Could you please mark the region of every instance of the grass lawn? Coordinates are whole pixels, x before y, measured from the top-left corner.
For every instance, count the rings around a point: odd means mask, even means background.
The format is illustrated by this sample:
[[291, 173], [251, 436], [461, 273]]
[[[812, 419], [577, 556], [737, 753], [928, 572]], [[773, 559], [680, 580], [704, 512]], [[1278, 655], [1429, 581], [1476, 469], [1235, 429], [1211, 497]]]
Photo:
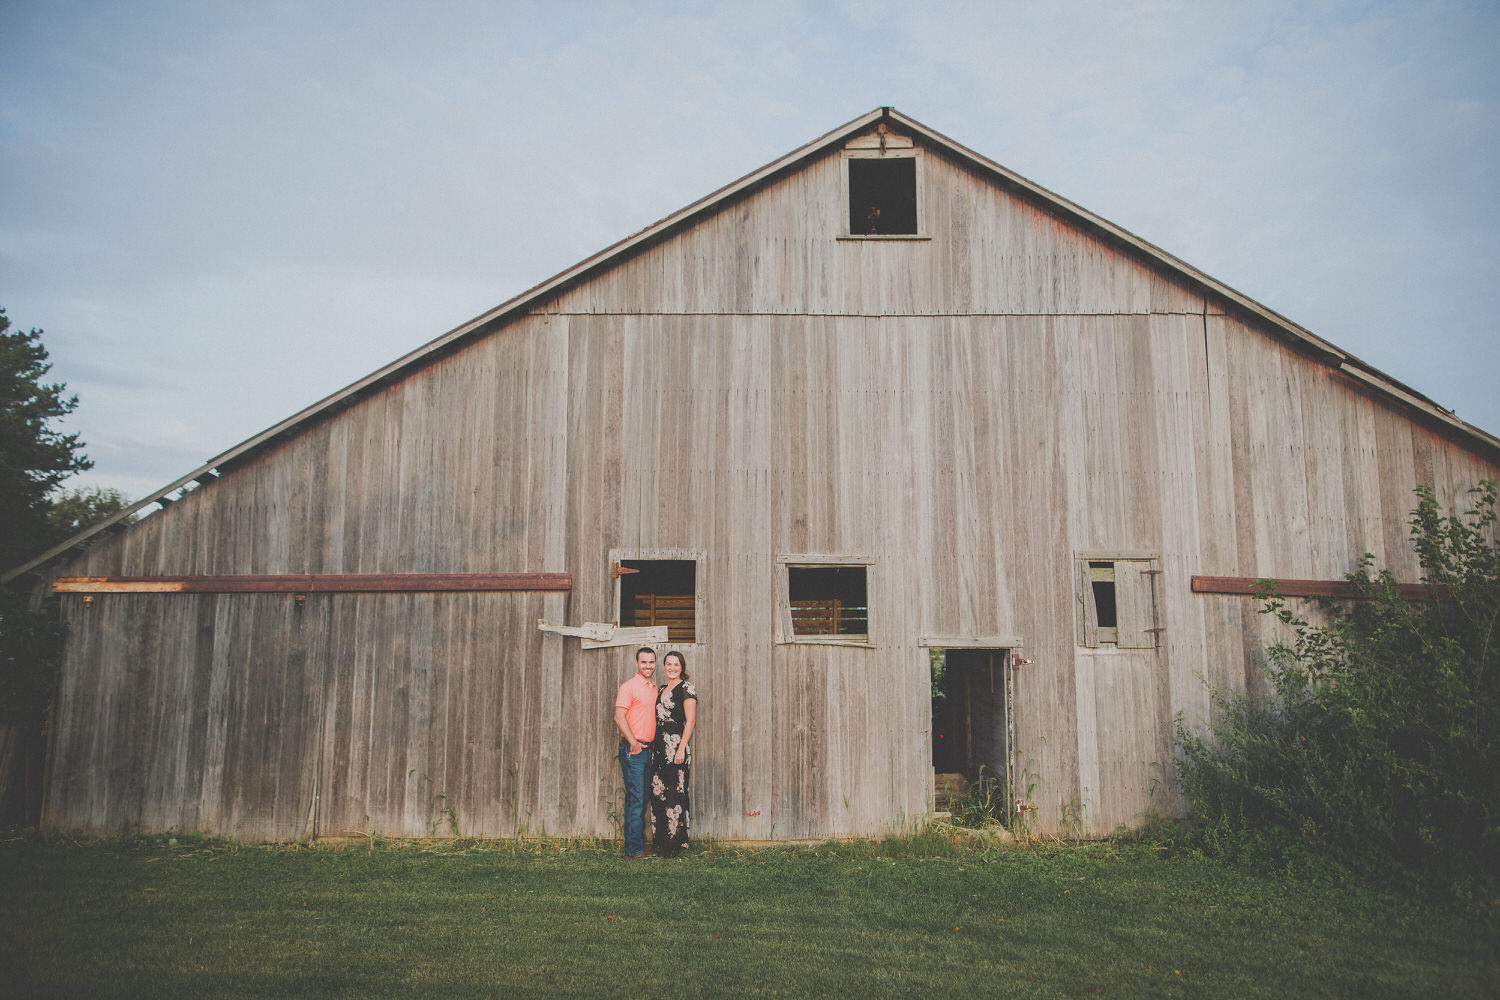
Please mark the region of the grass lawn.
[[285, 847], [146, 838], [81, 844], [12, 831], [0, 844], [0, 996], [31, 997], [713, 996], [1154, 997], [1491, 997], [1500, 993], [1500, 921], [1365, 889], [1255, 875], [1191, 857], [1164, 859], [1134, 844], [965, 849], [933, 834], [885, 842], [763, 848], [703, 847], [676, 860], [625, 861], [610, 844], [572, 842]]

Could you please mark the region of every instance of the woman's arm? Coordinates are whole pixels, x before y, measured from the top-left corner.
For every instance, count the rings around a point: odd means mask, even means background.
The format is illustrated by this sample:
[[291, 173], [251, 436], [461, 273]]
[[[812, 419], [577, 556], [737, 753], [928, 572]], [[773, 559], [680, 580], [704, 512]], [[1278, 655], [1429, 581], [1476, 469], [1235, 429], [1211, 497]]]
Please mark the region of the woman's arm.
[[683, 706], [686, 720], [682, 737], [674, 759], [674, 763], [681, 763], [685, 762], [686, 748], [695, 728], [696, 706], [697, 698], [690, 698], [683, 701]]

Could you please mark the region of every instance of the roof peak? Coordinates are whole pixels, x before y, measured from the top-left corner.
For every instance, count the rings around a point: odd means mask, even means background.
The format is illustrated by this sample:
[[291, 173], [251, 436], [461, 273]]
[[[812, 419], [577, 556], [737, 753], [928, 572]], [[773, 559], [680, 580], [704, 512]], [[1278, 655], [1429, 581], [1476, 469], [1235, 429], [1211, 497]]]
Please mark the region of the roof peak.
[[632, 234], [465, 323], [420, 346], [379, 369], [229, 449], [120, 512], [0, 576], [0, 582], [8, 581], [58, 556], [153, 503], [167, 503], [173, 493], [231, 463], [237, 462], [313, 420], [353, 403], [367, 393], [501, 325], [522, 312], [612, 266], [641, 249], [661, 241], [720, 208], [727, 201], [756, 188], [847, 141], [874, 125], [890, 122], [922, 144], [966, 164], [1023, 197], [1037, 201], [1089, 233], [1172, 272], [1202, 292], [1285, 338], [1299, 349], [1482, 448], [1500, 454], [1500, 439], [1463, 421], [1428, 398], [1272, 310], [1147, 241], [887, 105], [880, 105]]

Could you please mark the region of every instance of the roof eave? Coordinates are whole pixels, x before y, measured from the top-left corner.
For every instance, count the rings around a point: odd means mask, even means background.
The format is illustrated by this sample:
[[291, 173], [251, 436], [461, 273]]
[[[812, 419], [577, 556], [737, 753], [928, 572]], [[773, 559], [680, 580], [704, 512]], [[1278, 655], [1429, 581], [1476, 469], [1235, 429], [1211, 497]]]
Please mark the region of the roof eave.
[[92, 526], [0, 576], [0, 583], [8, 582], [65, 553], [175, 491], [225, 465], [238, 461], [316, 417], [355, 400], [365, 393], [399, 377], [405, 370], [435, 359], [472, 336], [481, 334], [612, 264], [617, 259], [666, 236], [728, 200], [822, 151], [825, 147], [880, 120], [891, 109], [882, 107], [857, 117], [822, 136], [623, 239], [473, 319], [441, 335], [388, 364], [225, 451], [188, 474], [159, 489], [111, 517]]
[[893, 109], [886, 109], [888, 119], [931, 143], [1051, 205], [1086, 228], [1169, 269], [1243, 313], [1258, 318], [1332, 368], [1339, 370], [1404, 406], [1434, 420], [1500, 455], [1500, 438], [1466, 422], [1431, 399], [1244, 294], [1210, 276], [1151, 243]]

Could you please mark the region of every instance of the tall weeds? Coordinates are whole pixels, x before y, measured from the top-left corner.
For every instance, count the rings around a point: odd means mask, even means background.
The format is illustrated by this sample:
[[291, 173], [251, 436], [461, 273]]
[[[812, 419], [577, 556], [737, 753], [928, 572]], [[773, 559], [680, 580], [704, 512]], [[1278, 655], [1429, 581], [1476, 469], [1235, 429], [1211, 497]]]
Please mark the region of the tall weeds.
[[1216, 849], [1280, 857], [1310, 851], [1359, 871], [1437, 882], [1458, 896], [1491, 895], [1500, 884], [1500, 567], [1495, 482], [1485, 482], [1470, 492], [1471, 512], [1445, 516], [1430, 489], [1421, 486], [1409, 525], [1422, 568], [1425, 596], [1414, 601], [1403, 598], [1390, 572], [1372, 573], [1373, 557], [1367, 554], [1347, 578], [1359, 600], [1321, 602], [1320, 623], [1309, 622], [1267, 588], [1262, 613], [1274, 615], [1290, 629], [1290, 639], [1270, 648], [1267, 694], [1213, 690], [1214, 712], [1206, 733], [1192, 732], [1179, 714], [1176, 725], [1179, 781]]

